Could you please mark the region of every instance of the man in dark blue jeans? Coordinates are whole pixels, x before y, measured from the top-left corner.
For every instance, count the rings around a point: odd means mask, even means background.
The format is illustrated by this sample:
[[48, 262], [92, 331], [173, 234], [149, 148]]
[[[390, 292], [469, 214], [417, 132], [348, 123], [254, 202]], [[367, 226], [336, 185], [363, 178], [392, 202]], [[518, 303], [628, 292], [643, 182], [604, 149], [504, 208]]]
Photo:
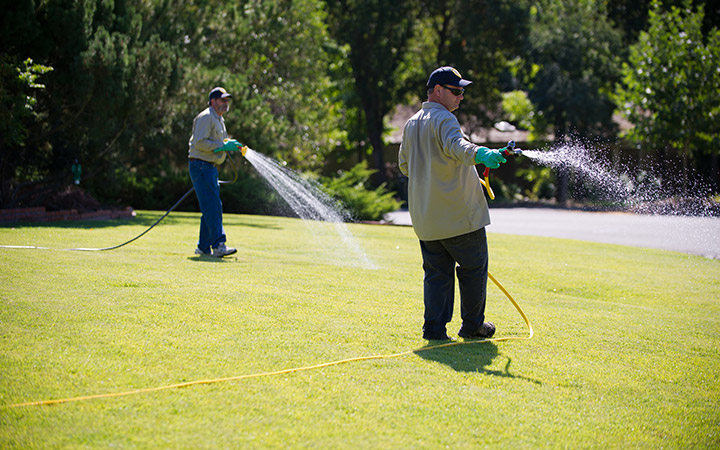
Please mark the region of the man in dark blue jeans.
[[460, 287], [462, 324], [458, 334], [462, 338], [489, 338], [495, 333], [493, 322], [485, 322], [486, 289], [488, 273], [488, 252], [485, 228], [490, 222], [488, 207], [475, 165], [480, 163], [494, 169], [505, 160], [500, 151], [479, 146], [465, 139], [456, 117], [452, 113], [459, 105], [469, 81], [463, 79], [458, 71], [451, 67], [440, 67], [430, 75], [427, 85], [428, 99], [421, 108], [405, 125], [399, 153], [399, 168], [408, 178], [408, 204], [414, 230], [420, 241], [424, 273], [424, 314], [423, 337], [429, 340], [448, 340], [446, 326], [452, 319], [456, 274]]
[[236, 253], [237, 249], [226, 246], [226, 237], [222, 223], [222, 205], [219, 190], [218, 166], [224, 162], [227, 156], [224, 150], [236, 150], [243, 145], [233, 139], [229, 139], [222, 115], [228, 111], [231, 94], [227, 93], [222, 87], [216, 87], [209, 94], [209, 106], [195, 117], [193, 124], [193, 130], [189, 142], [189, 172], [197, 197], [202, 215], [200, 226], [199, 238], [195, 254], [212, 256], [218, 258]]
[[425, 275], [423, 285], [425, 309], [423, 330], [425, 339], [438, 340], [447, 340], [446, 326], [452, 319], [454, 305], [455, 277], [456, 271], [460, 290], [462, 327], [458, 334], [462, 337], [491, 337], [494, 332], [494, 325], [490, 322], [484, 322], [484, 315], [486, 299], [486, 287], [488, 268], [488, 259], [485, 227], [478, 230], [451, 238], [420, 242]]

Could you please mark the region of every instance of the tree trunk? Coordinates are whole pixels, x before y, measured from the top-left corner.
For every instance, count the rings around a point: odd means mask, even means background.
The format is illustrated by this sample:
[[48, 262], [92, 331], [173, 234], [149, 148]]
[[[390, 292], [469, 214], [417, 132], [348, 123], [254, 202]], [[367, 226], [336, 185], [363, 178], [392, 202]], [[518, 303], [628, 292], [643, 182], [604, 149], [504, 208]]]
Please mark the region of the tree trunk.
[[685, 146], [685, 148], [681, 149], [682, 155], [682, 184], [681, 191], [683, 197], [687, 198], [689, 194], [689, 188], [688, 165], [688, 146]]
[[383, 130], [383, 116], [380, 112], [379, 100], [368, 95], [364, 102], [366, 122], [366, 127], [372, 150], [372, 158], [373, 168], [377, 170], [373, 178], [375, 184], [379, 185], [387, 180], [385, 170], [383, 153], [384, 147], [382, 136]]
[[384, 152], [384, 147], [381, 135], [377, 132], [375, 136], [370, 136], [371, 143], [373, 147], [373, 161], [377, 172], [375, 175], [375, 184], [379, 185], [387, 181], [387, 177], [383, 154]]
[[557, 173], [557, 200], [558, 204], [562, 206], [566, 206], [568, 202], [569, 196], [569, 171], [565, 168], [560, 168]]
[[[556, 170], [557, 178], [556, 199], [559, 205], [566, 206], [569, 199], [569, 191], [570, 169], [569, 165], [564, 165]], [[560, 127], [556, 126], [556, 136], [555, 145], [562, 143], [569, 144], [569, 138], [564, 127]]]

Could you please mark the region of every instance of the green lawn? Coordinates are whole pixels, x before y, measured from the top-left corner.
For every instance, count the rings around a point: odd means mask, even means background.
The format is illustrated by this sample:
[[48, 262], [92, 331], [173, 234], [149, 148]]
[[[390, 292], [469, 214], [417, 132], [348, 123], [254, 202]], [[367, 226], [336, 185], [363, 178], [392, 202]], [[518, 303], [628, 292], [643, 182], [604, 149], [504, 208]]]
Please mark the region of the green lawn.
[[[18, 403], [130, 391], [193, 381], [262, 373], [364, 356], [391, 354], [422, 348], [422, 272], [419, 246], [411, 228], [349, 224], [354, 237], [379, 269], [367, 269], [329, 225], [286, 218], [234, 215], [224, 217], [230, 245], [240, 248], [237, 257], [216, 260], [193, 255], [199, 218], [196, 214], [175, 212], [142, 239], [110, 252], [63, 251], [69, 247], [109, 247], [136, 236], [162, 214], [145, 211], [132, 221], [70, 223], [0, 227], [0, 245], [40, 245], [51, 249], [0, 249], [0, 448], [405, 448], [410, 449], [467, 448], [720, 448], [720, 261], [670, 252], [566, 240], [494, 234], [489, 227], [490, 270], [522, 306], [536, 331], [532, 340], [459, 345], [411, 353], [402, 357], [352, 362], [308, 371], [44, 406], [9, 407]], [[511, 302], [490, 282], [487, 315], [497, 325], [497, 336], [528, 336], [527, 327]], [[458, 301], [449, 332], [455, 334], [460, 326]]]

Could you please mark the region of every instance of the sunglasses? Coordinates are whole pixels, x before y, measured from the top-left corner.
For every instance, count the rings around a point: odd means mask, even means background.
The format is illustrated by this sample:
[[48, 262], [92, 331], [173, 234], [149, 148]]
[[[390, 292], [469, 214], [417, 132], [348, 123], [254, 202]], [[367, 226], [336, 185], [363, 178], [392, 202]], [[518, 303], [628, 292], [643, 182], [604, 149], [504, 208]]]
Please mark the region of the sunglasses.
[[440, 85], [444, 88], [450, 91], [453, 95], [458, 96], [463, 95], [465, 91], [463, 88], [454, 88], [448, 87], [444, 85]]

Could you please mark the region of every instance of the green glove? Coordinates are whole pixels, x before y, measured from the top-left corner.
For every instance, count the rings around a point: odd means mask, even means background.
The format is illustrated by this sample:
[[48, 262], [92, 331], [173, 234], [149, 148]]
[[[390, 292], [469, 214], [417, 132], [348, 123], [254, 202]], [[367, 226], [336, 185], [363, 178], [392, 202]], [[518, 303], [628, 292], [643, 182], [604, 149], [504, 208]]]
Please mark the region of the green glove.
[[238, 151], [243, 145], [238, 141], [234, 139], [228, 139], [223, 146], [224, 151]]
[[244, 146], [240, 142], [234, 139], [229, 139], [227, 140], [226, 140], [223, 146], [218, 148], [214, 150], [214, 152], [227, 151], [239, 151]]
[[502, 163], [508, 162], [507, 161], [499, 150], [491, 149], [484, 147], [479, 147], [476, 154], [475, 159], [475, 164], [482, 164], [491, 169], [495, 169], [499, 167], [501, 162]]

